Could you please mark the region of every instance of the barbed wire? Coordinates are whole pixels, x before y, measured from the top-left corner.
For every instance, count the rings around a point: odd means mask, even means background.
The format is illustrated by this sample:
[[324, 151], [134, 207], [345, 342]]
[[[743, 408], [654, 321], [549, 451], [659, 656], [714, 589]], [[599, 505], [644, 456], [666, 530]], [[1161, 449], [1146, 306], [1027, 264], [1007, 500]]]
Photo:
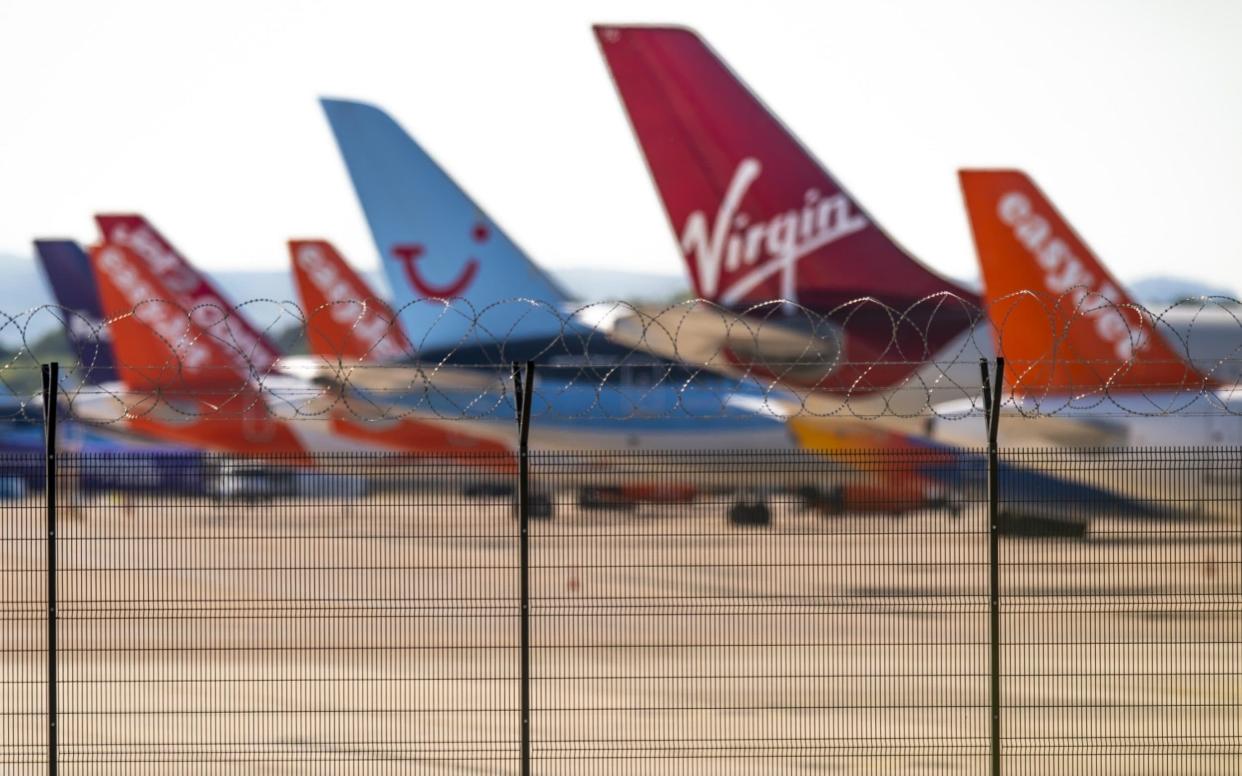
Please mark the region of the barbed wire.
[[[228, 309], [209, 304], [185, 308], [167, 299], [149, 299], [106, 321], [92, 320], [72, 309], [50, 304], [0, 316], [0, 381], [12, 396], [0, 419], [31, 422], [41, 417], [37, 397], [39, 364], [55, 359], [62, 363], [61, 397], [72, 418], [107, 425], [144, 418], [169, 422], [222, 417], [309, 420], [340, 417], [376, 424], [409, 419], [511, 421], [514, 413], [509, 368], [517, 360], [537, 363], [533, 416], [537, 419], [655, 422], [668, 419], [769, 418], [846, 418], [856, 420], [952, 420], [980, 414], [979, 361], [999, 353], [1007, 359], [1007, 411], [1024, 417], [1087, 416], [1096, 418], [1242, 414], [1242, 403], [1233, 399], [1242, 370], [1242, 301], [1206, 296], [1154, 310], [1111, 301], [1087, 289], [1072, 289], [1059, 296], [1025, 292], [1002, 298], [985, 309], [949, 293], [925, 297], [899, 309], [867, 296], [819, 312], [796, 302], [776, 301], [734, 311], [701, 299], [656, 306], [607, 301], [563, 310], [535, 300], [511, 299], [477, 309], [465, 300], [419, 300], [384, 316], [373, 300], [340, 300], [308, 311], [288, 300], [252, 299]], [[265, 320], [259, 330], [287, 354], [261, 369], [255, 343], [234, 336], [234, 320]], [[434, 322], [419, 332], [399, 332], [399, 321], [420, 305], [434, 311]]]

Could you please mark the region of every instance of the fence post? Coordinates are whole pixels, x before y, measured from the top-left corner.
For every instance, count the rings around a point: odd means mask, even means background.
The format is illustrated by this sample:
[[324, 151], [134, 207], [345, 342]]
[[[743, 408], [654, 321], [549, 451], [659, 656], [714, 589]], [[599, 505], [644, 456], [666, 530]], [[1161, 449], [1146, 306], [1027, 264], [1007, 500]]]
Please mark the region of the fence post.
[[56, 428], [59, 366], [57, 361], [42, 365], [42, 391], [45, 447], [45, 489], [47, 528], [47, 652], [48, 773], [54, 776], [58, 773], [58, 692], [57, 667], [57, 566], [56, 553], [57, 545], [56, 528], [57, 508], [56, 504], [57, 486], [57, 435]]
[[1001, 729], [1000, 662], [999, 552], [999, 526], [998, 433], [1004, 370], [1004, 357], [996, 357], [995, 384], [990, 381], [987, 359], [980, 359], [983, 400], [987, 433], [987, 470], [989, 549], [989, 656], [990, 678], [989, 690], [990, 722], [990, 773], [994, 776], [1001, 774]]
[[533, 385], [534, 363], [527, 361], [524, 367], [516, 362], [512, 365], [518, 430], [518, 479], [517, 488], [519, 535], [519, 589], [520, 609], [519, 660], [520, 774], [526, 776], [530, 775], [531, 743], [530, 721], [531, 715], [530, 667], [529, 534], [529, 471], [528, 444]]

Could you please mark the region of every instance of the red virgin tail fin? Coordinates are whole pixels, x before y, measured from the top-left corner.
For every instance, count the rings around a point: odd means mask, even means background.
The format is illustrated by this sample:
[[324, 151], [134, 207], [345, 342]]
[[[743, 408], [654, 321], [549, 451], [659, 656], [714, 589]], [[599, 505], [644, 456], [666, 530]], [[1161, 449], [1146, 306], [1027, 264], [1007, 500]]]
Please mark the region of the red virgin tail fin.
[[997, 352], [1012, 363], [1006, 374], [1010, 387], [1020, 393], [1078, 394], [1106, 388], [1112, 391], [1173, 391], [1202, 389], [1210, 382], [1163, 338], [1152, 315], [1136, 304], [1025, 173], [1013, 170], [962, 170], [959, 175], [985, 286], [985, 302], [994, 323]]
[[99, 214], [96, 219], [105, 243], [125, 246], [146, 263], [168, 292], [163, 298], [176, 302], [194, 315], [196, 321], [211, 334], [235, 346], [236, 350], [260, 376], [269, 371], [279, 356], [279, 351], [267, 338], [240, 315], [234, 306], [208, 278], [197, 270], [141, 215], [127, 214]]
[[322, 240], [290, 240], [289, 245], [293, 271], [306, 320], [306, 329], [312, 354], [331, 360], [392, 362], [409, 357], [414, 352], [393, 311], [344, 260], [329, 242]]
[[695, 33], [685, 28], [597, 26], [594, 30], [658, 189], [699, 295], [733, 307], [784, 298], [821, 311], [863, 296], [873, 296], [902, 309], [921, 298], [946, 291], [971, 299], [974, 295], [927, 269], [894, 243]]
[[648, 165], [698, 295], [736, 310], [776, 300], [789, 300], [827, 317], [842, 328], [844, 366], [818, 386], [822, 389], [864, 392], [894, 388], [974, 323], [978, 310], [978, 296], [926, 268], [895, 243], [695, 33], [685, 28], [597, 26], [596, 36]]

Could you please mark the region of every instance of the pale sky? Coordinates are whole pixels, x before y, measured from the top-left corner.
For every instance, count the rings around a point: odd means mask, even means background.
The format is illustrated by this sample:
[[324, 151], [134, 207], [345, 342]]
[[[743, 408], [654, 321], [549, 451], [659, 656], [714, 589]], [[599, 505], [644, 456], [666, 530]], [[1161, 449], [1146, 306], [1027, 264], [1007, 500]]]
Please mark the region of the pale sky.
[[358, 266], [375, 267], [377, 256], [316, 97], [327, 95], [371, 100], [391, 112], [538, 262], [549, 267], [594, 266], [682, 274], [680, 257], [593, 37], [592, 22], [669, 22], [695, 27], [890, 233], [927, 264], [959, 278], [978, 274], [954, 171], [961, 166], [1014, 166], [1029, 172], [1121, 279], [1172, 273], [1242, 290], [1242, 2], [745, 2], [381, 3], [373, 2], [0, 2], [0, 252], [28, 254], [33, 236], [94, 237], [92, 212], [143, 211], [195, 262], [206, 268], [285, 267], [288, 236], [330, 238]]

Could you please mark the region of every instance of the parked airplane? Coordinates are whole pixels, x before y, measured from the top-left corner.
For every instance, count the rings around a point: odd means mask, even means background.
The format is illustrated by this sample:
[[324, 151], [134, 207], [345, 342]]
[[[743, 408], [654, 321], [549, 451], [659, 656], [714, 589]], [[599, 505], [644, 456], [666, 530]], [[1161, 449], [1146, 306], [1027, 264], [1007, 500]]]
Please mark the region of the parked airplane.
[[186, 307], [175, 297], [189, 285], [170, 285], [137, 249], [126, 243], [105, 242], [89, 252], [104, 315], [111, 334], [119, 383], [101, 385], [80, 394], [72, 407], [77, 415], [99, 422], [116, 423], [137, 434], [210, 450], [245, 456], [280, 454], [308, 460], [308, 450], [331, 449], [321, 434], [310, 444], [303, 437], [312, 423], [296, 426], [272, 408], [296, 414], [308, 397], [269, 403], [272, 387], [256, 384], [248, 356], [257, 351], [251, 339], [243, 351], [236, 338], [248, 326], [231, 314], [233, 307]]
[[[323, 240], [290, 240], [289, 245], [292, 269], [305, 320], [305, 329], [316, 373], [326, 366], [328, 380], [350, 388], [341, 405], [333, 408], [329, 421], [334, 432], [348, 438], [375, 443], [397, 452], [433, 457], [449, 458], [504, 472], [515, 470], [510, 443], [466, 434], [463, 428], [447, 424], [436, 424], [402, 412], [391, 418], [381, 406], [385, 391], [381, 389], [379, 401], [354, 386], [353, 375], [368, 364], [391, 364], [413, 356], [413, 348], [394, 312], [344, 260], [331, 244]], [[385, 379], [382, 372], [368, 382], [374, 388]]]
[[[1025, 173], [1012, 170], [968, 170], [959, 175], [984, 281], [986, 302], [992, 316], [996, 351], [1007, 359], [1006, 385], [1010, 392], [1000, 427], [1005, 444], [1102, 445], [1145, 446], [1242, 444], [1242, 391], [1191, 364], [1185, 343], [1173, 329], [1135, 302]], [[954, 442], [979, 442], [977, 422], [957, 420], [972, 413], [971, 399], [939, 405], [933, 430], [937, 438]], [[1235, 350], [1242, 350], [1242, 333], [1237, 334]]]
[[928, 390], [939, 384], [960, 393], [961, 385], [978, 386], [977, 349], [969, 338], [979, 314], [977, 294], [927, 268], [897, 244], [856, 201], [744, 85], [692, 30], [672, 27], [597, 26], [595, 34], [652, 175], [698, 296], [743, 315], [742, 338], [732, 338], [708, 319], [699, 328], [721, 332], [711, 349], [725, 353], [740, 367], [758, 367], [783, 383], [854, 398], [883, 395], [891, 412], [916, 412], [927, 405]]
[[[494, 449], [509, 450], [515, 435], [514, 412], [508, 397], [508, 370], [462, 368], [451, 363], [418, 364], [408, 337], [393, 311], [325, 240], [291, 240], [291, 259], [306, 318], [308, 337], [320, 378], [351, 386], [352, 406], [368, 403], [403, 418], [400, 422], [439, 427], [444, 446], [461, 448], [464, 440], [482, 439]], [[536, 428], [548, 423], [564, 437], [558, 449], [583, 452], [582, 458], [571, 464], [569, 457], [557, 462], [563, 483], [546, 483], [579, 490], [579, 503], [585, 506], [664, 498], [673, 492], [688, 495], [707, 488], [732, 489], [738, 482], [707, 466], [685, 477], [650, 467], [654, 457], [641, 465], [608, 459], [606, 450], [629, 444], [661, 422], [687, 430], [693, 418], [679, 419], [673, 406], [662, 407], [667, 415], [656, 415], [650, 396], [673, 395], [674, 385], [661, 390], [655, 385], [658, 375], [630, 395], [648, 411], [644, 417], [609, 400], [606, 407], [622, 416], [609, 418], [584, 403], [633, 387], [615, 384], [602, 389], [593, 380], [609, 379], [602, 369], [597, 375], [578, 374], [577, 381], [566, 383], [554, 377], [540, 381], [540, 410]], [[723, 422], [734, 435], [734, 445], [741, 445], [740, 425], [759, 431], [758, 439], [785, 450], [794, 444], [773, 414], [740, 414]], [[718, 418], [698, 418], [701, 430], [684, 435], [685, 447], [702, 449], [693, 437], [696, 433], [718, 440], [723, 438], [712, 430]], [[806, 460], [796, 481], [804, 486], [811, 477], [824, 478], [824, 465]], [[540, 430], [532, 436], [544, 442], [554, 438]], [[737, 466], [741, 459], [730, 461], [721, 456], [720, 465]], [[537, 495], [546, 510], [551, 506], [545, 494]], [[413, 438], [408, 434], [394, 434], [394, 441]], [[716, 395], [717, 408], [729, 398]], [[544, 477], [537, 462], [536, 479]], [[769, 487], [782, 487], [784, 483], [771, 481]]]
[[[603, 306], [578, 306], [545, 275], [393, 119], [376, 107], [358, 102], [324, 99], [322, 103], [375, 240], [399, 318], [414, 345], [419, 363], [472, 369], [506, 380], [509, 361], [539, 361], [532, 445], [543, 449], [575, 450], [791, 448], [794, 444], [782, 418], [781, 397], [750, 380], [719, 376], [707, 370], [651, 356], [613, 342], [593, 325]], [[475, 425], [475, 432], [513, 436], [513, 406], [493, 390], [473, 397], [429, 389], [415, 399], [436, 414], [446, 414]]]

